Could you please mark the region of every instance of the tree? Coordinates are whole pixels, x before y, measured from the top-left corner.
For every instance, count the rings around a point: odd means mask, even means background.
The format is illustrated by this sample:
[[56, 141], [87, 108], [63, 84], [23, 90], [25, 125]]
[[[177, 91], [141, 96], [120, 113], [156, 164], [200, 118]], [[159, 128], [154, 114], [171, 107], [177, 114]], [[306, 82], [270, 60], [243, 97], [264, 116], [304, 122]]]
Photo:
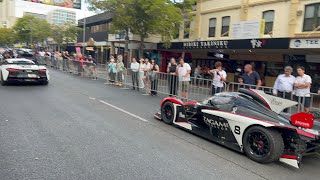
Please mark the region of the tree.
[[51, 28], [50, 24], [46, 21], [35, 17], [36, 16], [30, 15], [26, 15], [21, 18], [18, 19], [13, 29], [17, 32], [17, 36], [21, 42], [25, 42], [29, 44], [42, 43], [51, 35]]
[[63, 44], [64, 40], [64, 28], [60, 27], [62, 26], [52, 25], [51, 29], [52, 29], [51, 33], [52, 31], [51, 35], [50, 35], [57, 44], [58, 45], [58, 49], [60, 52], [61, 46]]
[[14, 29], [6, 28], [0, 28], [0, 46], [11, 46], [15, 43], [17, 38], [16, 37], [16, 33], [12, 30]]
[[75, 42], [77, 40], [77, 36], [81, 29], [73, 25], [52, 25], [52, 31], [51, 36], [58, 45], [58, 48], [60, 52], [60, 47], [65, 43], [71, 42]]
[[67, 25], [65, 28], [64, 34], [65, 40], [65, 42], [75, 42], [77, 41], [77, 37], [79, 33], [81, 30], [82, 29], [78, 27], [73, 25]]
[[177, 32], [187, 14], [189, 18], [188, 10], [192, 8], [187, 5], [195, 0], [188, 0], [178, 3], [168, 0], [90, 0], [91, 9], [111, 12], [115, 15], [112, 20], [113, 29], [119, 31], [123, 30], [127, 32], [130, 30], [131, 32], [140, 35], [140, 53], [142, 54], [144, 47], [144, 43], [145, 39], [152, 35], [161, 35], [165, 44], [168, 46], [170, 45], [170, 41]]

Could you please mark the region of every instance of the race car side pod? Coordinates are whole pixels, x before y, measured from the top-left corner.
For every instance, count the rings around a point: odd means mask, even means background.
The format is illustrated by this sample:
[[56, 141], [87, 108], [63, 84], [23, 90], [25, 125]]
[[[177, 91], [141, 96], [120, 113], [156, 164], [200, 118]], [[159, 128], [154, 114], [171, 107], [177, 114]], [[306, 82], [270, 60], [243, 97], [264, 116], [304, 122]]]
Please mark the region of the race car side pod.
[[298, 156], [292, 155], [282, 155], [279, 160], [279, 161], [288, 165], [299, 169], [302, 158], [302, 155], [299, 154]]

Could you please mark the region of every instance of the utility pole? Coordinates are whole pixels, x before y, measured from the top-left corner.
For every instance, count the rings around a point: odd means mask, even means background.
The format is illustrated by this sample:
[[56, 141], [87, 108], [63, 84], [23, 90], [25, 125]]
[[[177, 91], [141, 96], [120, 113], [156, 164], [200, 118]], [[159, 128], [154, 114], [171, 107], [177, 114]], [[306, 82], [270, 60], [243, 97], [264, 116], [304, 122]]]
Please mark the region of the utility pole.
[[86, 34], [85, 36], [86, 32], [86, 16], [84, 16], [83, 23], [83, 46], [82, 53], [83, 57], [85, 53], [85, 48]]

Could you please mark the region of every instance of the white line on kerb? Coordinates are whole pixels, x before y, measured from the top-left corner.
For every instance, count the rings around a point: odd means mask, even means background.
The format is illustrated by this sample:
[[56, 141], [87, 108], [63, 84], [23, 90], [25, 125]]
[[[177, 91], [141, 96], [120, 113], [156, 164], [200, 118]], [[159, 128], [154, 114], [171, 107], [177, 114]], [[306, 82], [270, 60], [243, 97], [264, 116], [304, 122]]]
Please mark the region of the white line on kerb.
[[144, 122], [148, 122], [149, 121], [141, 117], [131, 113], [125, 110], [115, 106], [111, 104], [101, 100], [98, 101], [104, 104], [120, 111], [127, 114], [140, 120]]

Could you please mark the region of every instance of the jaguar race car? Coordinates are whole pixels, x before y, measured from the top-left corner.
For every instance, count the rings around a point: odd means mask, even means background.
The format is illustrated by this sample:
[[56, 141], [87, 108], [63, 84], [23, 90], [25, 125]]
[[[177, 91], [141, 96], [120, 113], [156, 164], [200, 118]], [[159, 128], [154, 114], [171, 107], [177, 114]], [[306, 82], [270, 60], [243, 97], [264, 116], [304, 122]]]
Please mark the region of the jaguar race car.
[[0, 75], [1, 85], [5, 85], [9, 82], [14, 81], [25, 81], [38, 82], [43, 85], [47, 85], [49, 81], [50, 78], [48, 70], [45, 66], [35, 64], [32, 60], [30, 60], [22, 58], [13, 58], [11, 59], [7, 59], [2, 62], [0, 66]]
[[155, 114], [155, 118], [159, 119], [168, 124], [172, 124], [212, 141], [216, 142], [237, 151], [245, 153], [249, 158], [259, 163], [268, 163], [280, 160], [282, 162], [297, 168], [299, 168], [302, 157], [307, 154], [320, 152], [320, 122], [314, 120], [314, 115], [302, 112], [291, 115], [287, 113], [283, 113], [283, 110], [289, 107], [297, 105], [297, 102], [292, 101], [272, 96], [267, 94], [262, 91], [249, 89], [240, 89], [239, 92], [226, 92], [220, 93], [203, 101], [202, 103], [194, 102], [188, 102], [184, 103], [178, 99], [170, 97], [164, 99], [161, 103], [161, 111]]

